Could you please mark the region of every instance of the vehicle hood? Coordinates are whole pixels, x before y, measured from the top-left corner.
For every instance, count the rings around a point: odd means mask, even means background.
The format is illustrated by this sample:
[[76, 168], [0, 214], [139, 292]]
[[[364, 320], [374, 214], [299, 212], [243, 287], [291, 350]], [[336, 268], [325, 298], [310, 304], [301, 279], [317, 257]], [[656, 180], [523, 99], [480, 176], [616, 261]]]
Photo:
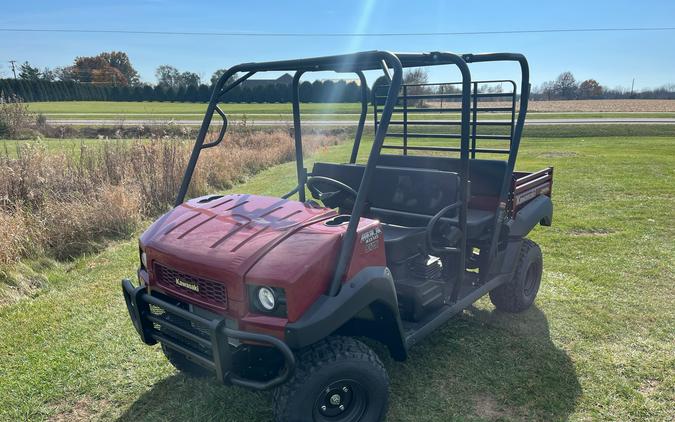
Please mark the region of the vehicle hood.
[[185, 273], [226, 283], [229, 297], [234, 300], [244, 300], [244, 276], [262, 257], [288, 237], [308, 226], [336, 215], [336, 211], [326, 208], [313, 206], [297, 201], [264, 196], [241, 194], [223, 196], [209, 196], [196, 198], [182, 204], [160, 218], [141, 236], [141, 244], [148, 255], [150, 269], [157, 263]]

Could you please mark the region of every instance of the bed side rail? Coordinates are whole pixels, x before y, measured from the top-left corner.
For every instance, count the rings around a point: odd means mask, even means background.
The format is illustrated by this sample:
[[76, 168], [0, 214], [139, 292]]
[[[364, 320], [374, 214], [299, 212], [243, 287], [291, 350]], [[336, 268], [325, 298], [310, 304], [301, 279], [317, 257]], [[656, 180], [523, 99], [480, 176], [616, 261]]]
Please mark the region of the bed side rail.
[[520, 172], [514, 171], [512, 176], [511, 187], [508, 204], [508, 210], [510, 217], [514, 216], [526, 205], [539, 196], [545, 195], [551, 198], [553, 182], [553, 167], [549, 167], [533, 173], [527, 172]]

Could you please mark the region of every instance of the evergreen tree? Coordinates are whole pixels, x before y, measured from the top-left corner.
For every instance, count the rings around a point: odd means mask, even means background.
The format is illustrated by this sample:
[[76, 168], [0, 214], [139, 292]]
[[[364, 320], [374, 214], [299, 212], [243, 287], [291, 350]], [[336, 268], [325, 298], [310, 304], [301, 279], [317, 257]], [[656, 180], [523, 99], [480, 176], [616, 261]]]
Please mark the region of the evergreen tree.
[[30, 81], [39, 81], [41, 77], [41, 73], [38, 67], [32, 67], [26, 60], [20, 67], [19, 78]]
[[211, 90], [209, 86], [202, 84], [199, 86], [197, 102], [208, 102], [210, 99], [211, 94]]
[[181, 102], [185, 102], [186, 101], [187, 93], [187, 87], [183, 86], [181, 86], [176, 93], [175, 97], [175, 101]]
[[324, 87], [322, 82], [318, 80], [315, 80], [312, 84], [312, 95], [311, 102], [320, 102], [324, 95]]
[[196, 85], [191, 84], [186, 87], [185, 97], [184, 101], [191, 102], [196, 102], [197, 100], [198, 93], [198, 89]]
[[305, 102], [311, 102], [314, 94], [313, 93], [313, 89], [314, 87], [311, 82], [305, 81], [300, 84], [299, 91], [300, 101]]
[[142, 86], [142, 92], [141, 92], [139, 101], [153, 101], [155, 100], [154, 91], [152, 87], [152, 86], [146, 84]]

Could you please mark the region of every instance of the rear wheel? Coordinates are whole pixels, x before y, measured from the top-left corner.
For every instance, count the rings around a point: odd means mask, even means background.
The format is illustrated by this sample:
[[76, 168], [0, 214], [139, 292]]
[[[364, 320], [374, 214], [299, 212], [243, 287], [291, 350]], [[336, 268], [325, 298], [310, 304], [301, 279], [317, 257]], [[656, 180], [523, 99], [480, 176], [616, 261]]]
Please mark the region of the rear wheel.
[[511, 281], [498, 287], [490, 292], [490, 298], [495, 307], [499, 310], [507, 312], [515, 313], [524, 311], [532, 305], [538, 292], [541, 281], [543, 266], [543, 260], [540, 247], [534, 242], [528, 239], [524, 239], [522, 244], [518, 262], [514, 275]]
[[161, 347], [164, 354], [169, 362], [179, 371], [191, 377], [205, 377], [213, 374], [203, 367], [189, 360], [186, 356], [171, 349], [162, 344]]
[[354, 422], [358, 421], [371, 422], [381, 421], [384, 417], [387, 409], [389, 381], [385, 369], [376, 354], [367, 346], [356, 339], [345, 337], [330, 337], [301, 351], [297, 356], [297, 368], [292, 378], [274, 391], [274, 412], [276, 421]]

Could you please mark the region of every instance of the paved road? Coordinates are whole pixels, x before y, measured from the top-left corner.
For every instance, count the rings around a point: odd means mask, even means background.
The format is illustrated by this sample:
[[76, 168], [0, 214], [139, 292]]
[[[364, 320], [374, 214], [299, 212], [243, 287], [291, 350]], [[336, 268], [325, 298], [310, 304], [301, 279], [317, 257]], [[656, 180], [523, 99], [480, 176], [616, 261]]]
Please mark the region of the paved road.
[[[201, 120], [169, 120], [147, 119], [127, 119], [123, 120], [101, 119], [48, 119], [47, 122], [52, 125], [104, 126], [137, 126], [142, 125], [146, 126], [165, 125], [169, 123], [184, 126], [201, 126]], [[543, 125], [575, 125], [598, 124], [675, 124], [675, 118], [627, 118], [581, 118], [559, 119], [534, 119], [526, 121], [526, 125], [536, 126]], [[303, 126], [357, 126], [357, 121], [331, 120], [303, 120]], [[292, 126], [292, 120], [266, 120], [246, 119], [246, 125], [259, 126]], [[232, 125], [243, 121], [234, 119], [228, 122]], [[367, 120], [366, 124], [372, 127], [372, 120]]]

